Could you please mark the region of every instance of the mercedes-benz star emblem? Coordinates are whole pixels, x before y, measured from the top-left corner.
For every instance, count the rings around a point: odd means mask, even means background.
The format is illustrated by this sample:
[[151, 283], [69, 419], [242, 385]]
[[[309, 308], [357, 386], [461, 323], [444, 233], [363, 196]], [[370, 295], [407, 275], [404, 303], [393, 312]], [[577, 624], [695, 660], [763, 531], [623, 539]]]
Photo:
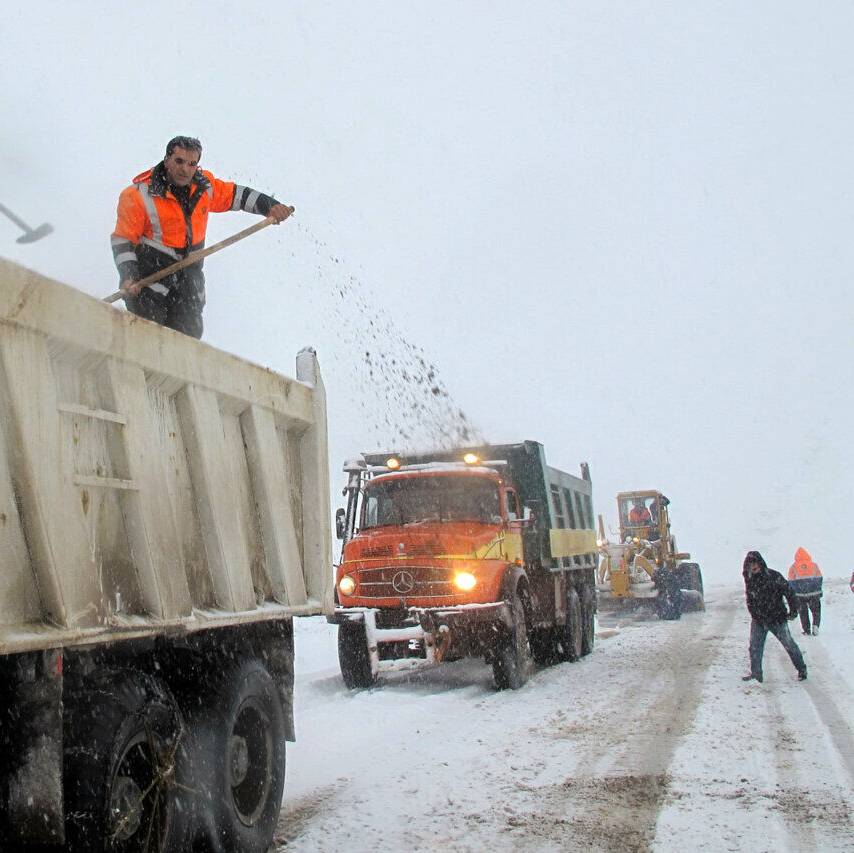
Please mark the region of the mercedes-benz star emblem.
[[414, 579], [412, 574], [407, 571], [399, 571], [394, 576], [392, 580], [392, 585], [395, 591], [401, 594], [405, 594], [411, 592], [414, 587]]

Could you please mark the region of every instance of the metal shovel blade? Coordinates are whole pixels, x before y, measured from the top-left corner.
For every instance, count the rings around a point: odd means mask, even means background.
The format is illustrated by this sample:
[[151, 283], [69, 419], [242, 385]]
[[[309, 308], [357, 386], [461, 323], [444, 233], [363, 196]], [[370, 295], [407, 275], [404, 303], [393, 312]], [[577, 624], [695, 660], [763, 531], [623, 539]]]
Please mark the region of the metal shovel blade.
[[27, 230], [21, 237], [17, 238], [16, 242], [21, 244], [32, 243], [48, 235], [53, 232], [53, 226], [49, 223], [45, 223], [34, 229]]

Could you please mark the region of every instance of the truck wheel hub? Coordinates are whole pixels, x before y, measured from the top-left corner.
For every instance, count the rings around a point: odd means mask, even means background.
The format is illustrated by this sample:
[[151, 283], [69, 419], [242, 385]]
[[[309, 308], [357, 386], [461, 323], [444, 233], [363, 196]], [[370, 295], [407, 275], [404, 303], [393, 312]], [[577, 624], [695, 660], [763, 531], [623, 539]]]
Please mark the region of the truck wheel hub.
[[132, 838], [140, 827], [142, 812], [142, 792], [134, 780], [127, 776], [120, 776], [115, 781], [110, 801], [110, 812], [113, 828], [113, 835], [117, 840], [124, 841]]
[[245, 780], [248, 773], [249, 765], [249, 752], [246, 739], [238, 735], [233, 735], [230, 741], [231, 769], [231, 783], [232, 787], [237, 787]]

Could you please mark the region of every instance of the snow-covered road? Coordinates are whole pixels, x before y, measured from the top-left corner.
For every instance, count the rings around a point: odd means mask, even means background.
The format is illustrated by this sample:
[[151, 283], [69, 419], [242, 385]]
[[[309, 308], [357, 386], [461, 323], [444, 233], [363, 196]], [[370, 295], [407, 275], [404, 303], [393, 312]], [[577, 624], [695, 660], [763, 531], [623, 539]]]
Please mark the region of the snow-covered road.
[[766, 649], [765, 684], [744, 683], [748, 621], [740, 587], [710, 588], [705, 613], [687, 614], [672, 624], [641, 615], [602, 616], [595, 653], [580, 662], [539, 670], [521, 691], [495, 692], [490, 668], [475, 660], [428, 668], [406, 665], [384, 673], [377, 689], [349, 693], [343, 686], [338, 670], [334, 627], [317, 618], [297, 620], [296, 744], [289, 747], [286, 792], [278, 838], [280, 851], [360, 851], [671, 850], [830, 851], [854, 849], [854, 664], [854, 597], [841, 579], [826, 585], [822, 631], [818, 637], [802, 637], [798, 623], [790, 623], [809, 665], [809, 680], [801, 684], [780, 645], [770, 636]]

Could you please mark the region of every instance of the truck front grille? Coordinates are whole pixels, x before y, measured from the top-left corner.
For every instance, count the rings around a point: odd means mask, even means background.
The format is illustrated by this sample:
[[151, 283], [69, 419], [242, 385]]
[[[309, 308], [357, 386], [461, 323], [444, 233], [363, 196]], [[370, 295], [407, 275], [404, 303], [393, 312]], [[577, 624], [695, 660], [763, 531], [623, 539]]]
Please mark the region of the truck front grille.
[[357, 572], [357, 595], [362, 598], [439, 598], [452, 596], [455, 591], [452, 579], [452, 570], [445, 568], [401, 565], [397, 566], [366, 569]]

